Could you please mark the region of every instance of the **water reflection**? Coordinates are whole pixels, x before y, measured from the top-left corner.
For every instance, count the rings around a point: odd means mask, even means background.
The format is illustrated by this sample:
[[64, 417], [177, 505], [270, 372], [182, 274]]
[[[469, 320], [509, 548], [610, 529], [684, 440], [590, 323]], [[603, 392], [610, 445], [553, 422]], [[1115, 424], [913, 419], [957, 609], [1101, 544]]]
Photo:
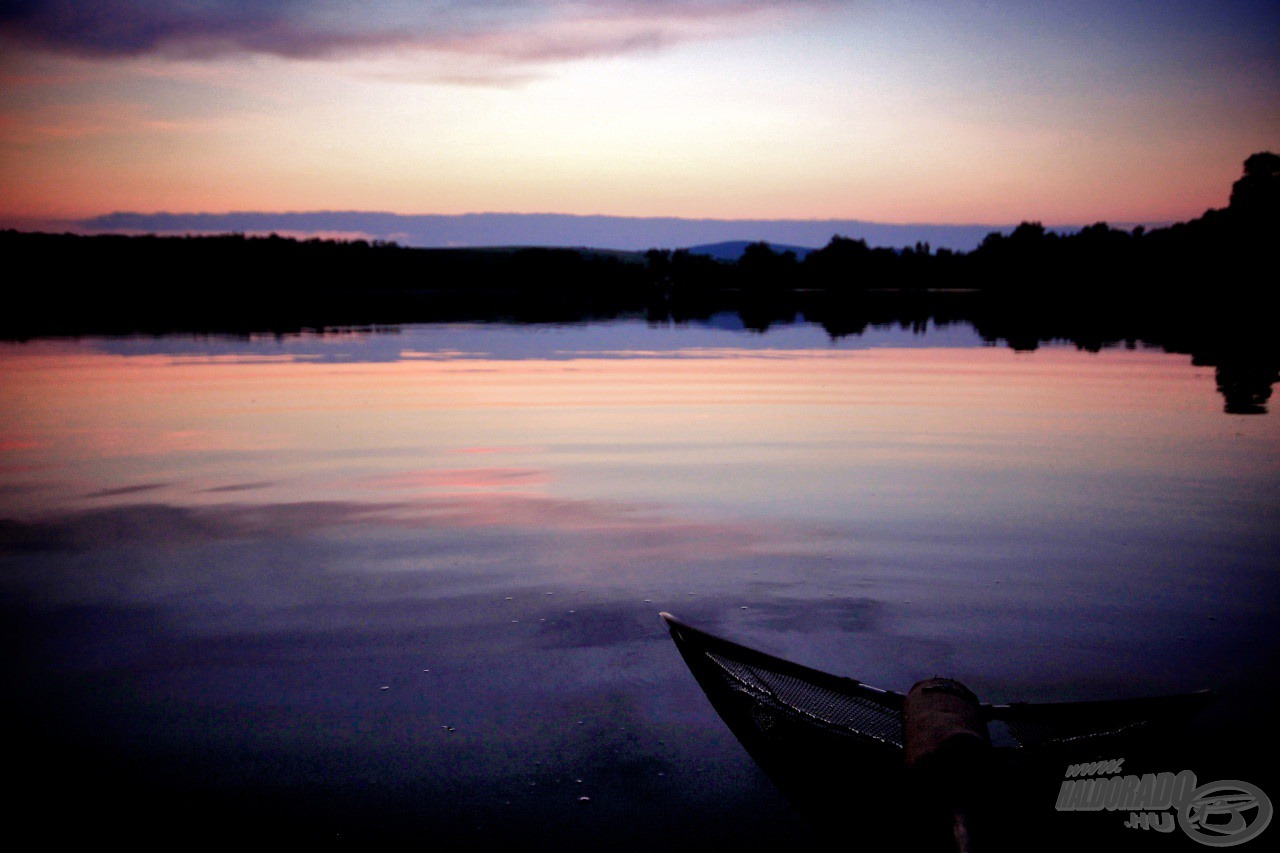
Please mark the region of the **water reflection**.
[[556, 327], [423, 327], [329, 337], [47, 340], [1, 347], [0, 604], [10, 638], [5, 699], [32, 738], [18, 768], [36, 778], [112, 779], [97, 816], [145, 796], [172, 808], [172, 824], [220, 815], [229, 835], [264, 820], [287, 837], [392, 837], [501, 844], [537, 837], [588, 850], [617, 825], [636, 826], [635, 847], [672, 837], [780, 843], [806, 832], [706, 706], [655, 618], [664, 609], [790, 659], [897, 689], [943, 671], [992, 699], [1101, 698], [1212, 687], [1227, 691], [1209, 743], [1226, 773], [1267, 786], [1232, 733], [1271, 707], [1243, 690], [1274, 661], [1280, 440], [1271, 418], [1224, 416], [1212, 370], [1160, 350], [1041, 347], [1029, 354], [985, 345], [972, 329], [881, 330], [853, 341], [808, 325], [766, 334], [625, 324]]
[[1161, 324], [1158, 319], [1088, 320], [986, 310], [966, 302], [951, 306], [944, 293], [937, 305], [920, 296], [905, 306], [892, 301], [855, 321], [809, 323], [794, 309], [767, 323], [753, 323], [742, 312], [722, 311], [680, 321], [574, 323], [512, 326], [489, 322], [331, 329], [320, 332], [182, 335], [91, 339], [99, 351], [132, 356], [151, 354], [199, 360], [289, 360], [325, 363], [375, 362], [472, 357], [511, 359], [574, 359], [587, 352], [599, 357], [634, 357], [646, 352], [669, 354], [726, 348], [758, 351], [827, 348], [842, 350], [873, 348], [1003, 346], [1022, 352], [1067, 343], [1087, 352], [1143, 346], [1190, 355], [1194, 364], [1212, 366], [1227, 414], [1262, 414], [1280, 374], [1280, 364], [1269, 334], [1258, 330]]

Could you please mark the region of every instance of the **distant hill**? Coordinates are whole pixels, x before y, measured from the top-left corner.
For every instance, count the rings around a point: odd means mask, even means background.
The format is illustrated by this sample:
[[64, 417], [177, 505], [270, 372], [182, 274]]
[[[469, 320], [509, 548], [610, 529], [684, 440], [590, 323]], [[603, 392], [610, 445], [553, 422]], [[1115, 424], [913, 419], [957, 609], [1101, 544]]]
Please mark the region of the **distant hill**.
[[[718, 260], [734, 262], [740, 259], [747, 246], [755, 241], [738, 240], [688, 247], [687, 251], [696, 254], [709, 256]], [[785, 245], [769, 242], [770, 248], [777, 253], [793, 252], [798, 260], [802, 260], [818, 247], [807, 247], [791, 245]]]
[[[1010, 233], [1015, 225], [985, 225], [887, 224], [854, 220], [685, 219], [672, 217], [581, 216], [558, 214], [507, 214], [421, 215], [352, 211], [322, 211], [316, 212], [150, 213], [122, 212], [66, 223], [68, 229], [84, 233], [165, 234], [277, 234], [304, 238], [313, 236], [397, 242], [404, 246], [433, 248], [507, 246], [581, 247], [637, 251], [765, 240], [776, 247], [824, 247], [835, 235], [864, 240], [873, 247], [903, 247], [925, 242], [935, 249], [972, 250], [992, 231]], [[1062, 231], [1075, 230], [1075, 226], [1053, 226]]]

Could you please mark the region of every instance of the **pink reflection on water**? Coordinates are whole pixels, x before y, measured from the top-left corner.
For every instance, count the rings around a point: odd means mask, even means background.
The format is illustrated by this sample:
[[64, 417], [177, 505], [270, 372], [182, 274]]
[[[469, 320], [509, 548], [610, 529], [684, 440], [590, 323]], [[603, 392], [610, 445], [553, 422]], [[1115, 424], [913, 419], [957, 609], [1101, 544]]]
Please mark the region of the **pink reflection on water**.
[[488, 490], [515, 487], [527, 487], [545, 484], [551, 479], [545, 469], [531, 468], [458, 468], [414, 471], [371, 477], [364, 481], [371, 487], [394, 489], [465, 489]]
[[46, 446], [46, 442], [32, 439], [20, 438], [6, 438], [0, 437], [0, 452], [10, 452], [37, 449]]
[[[73, 343], [40, 343], [0, 351], [0, 403], [8, 421], [0, 441], [0, 470], [47, 489], [50, 503], [74, 471], [73, 496], [125, 494], [140, 483], [169, 482], [196, 495], [240, 482], [263, 483], [262, 499], [288, 503], [312, 500], [364, 500], [370, 489], [554, 492], [568, 498], [685, 502], [754, 513], [850, 504], [850, 494], [892, 486], [913, 475], [948, 499], [947, 482], [1004, 489], [993, 473], [1151, 469], [1191, 476], [1261, 464], [1274, 468], [1279, 454], [1237, 452], [1244, 441], [1275, 448], [1270, 421], [1224, 420], [1211, 371], [1192, 367], [1186, 357], [1144, 350], [1086, 354], [1063, 346], [1020, 355], [1005, 349], [705, 349], [596, 353], [560, 358], [437, 358], [346, 364], [275, 358], [244, 359], [106, 355]], [[450, 457], [504, 456], [501, 466], [449, 465]], [[1040, 481], [1025, 477], [1033, 494]]]

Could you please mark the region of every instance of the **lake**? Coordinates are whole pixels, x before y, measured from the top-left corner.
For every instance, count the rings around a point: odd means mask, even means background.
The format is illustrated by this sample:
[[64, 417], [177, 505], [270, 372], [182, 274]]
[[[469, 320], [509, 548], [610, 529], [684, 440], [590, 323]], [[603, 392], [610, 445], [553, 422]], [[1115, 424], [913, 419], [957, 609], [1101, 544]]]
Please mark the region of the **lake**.
[[11, 813], [53, 805], [66, 819], [40, 825], [42, 837], [403, 840], [480, 847], [765, 849], [817, 843], [809, 826], [774, 789], [716, 717], [659, 621], [661, 611], [768, 652], [899, 692], [932, 675], [954, 676], [990, 702], [1104, 699], [1214, 688], [1219, 698], [1193, 732], [1200, 778], [1243, 778], [1280, 797], [1273, 770], [1256, 757], [1258, 727], [1274, 718], [1280, 584], [1280, 427], [1275, 413], [1228, 415], [1212, 368], [1142, 344], [1090, 352], [1059, 344], [1024, 352], [985, 343], [968, 324], [875, 327], [837, 339], [802, 321], [754, 333], [718, 316], [705, 323], [439, 324], [258, 337], [186, 336], [56, 339], [0, 343], [0, 591], [6, 634], [6, 699], [23, 793]]

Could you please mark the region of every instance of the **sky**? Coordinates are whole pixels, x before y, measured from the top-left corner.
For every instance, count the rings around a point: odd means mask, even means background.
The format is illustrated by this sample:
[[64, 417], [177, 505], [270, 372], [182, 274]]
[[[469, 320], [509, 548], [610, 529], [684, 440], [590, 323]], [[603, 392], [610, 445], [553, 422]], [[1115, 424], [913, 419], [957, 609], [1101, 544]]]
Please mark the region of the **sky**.
[[1247, 155], [1280, 148], [1280, 2], [1080, 0], [1074, 3], [880, 0], [424, 0], [178, 0], [0, 0], [0, 226], [80, 219], [116, 212], [379, 211], [403, 214], [524, 213], [738, 219], [855, 219], [891, 223], [1153, 223], [1186, 220], [1223, 205]]

